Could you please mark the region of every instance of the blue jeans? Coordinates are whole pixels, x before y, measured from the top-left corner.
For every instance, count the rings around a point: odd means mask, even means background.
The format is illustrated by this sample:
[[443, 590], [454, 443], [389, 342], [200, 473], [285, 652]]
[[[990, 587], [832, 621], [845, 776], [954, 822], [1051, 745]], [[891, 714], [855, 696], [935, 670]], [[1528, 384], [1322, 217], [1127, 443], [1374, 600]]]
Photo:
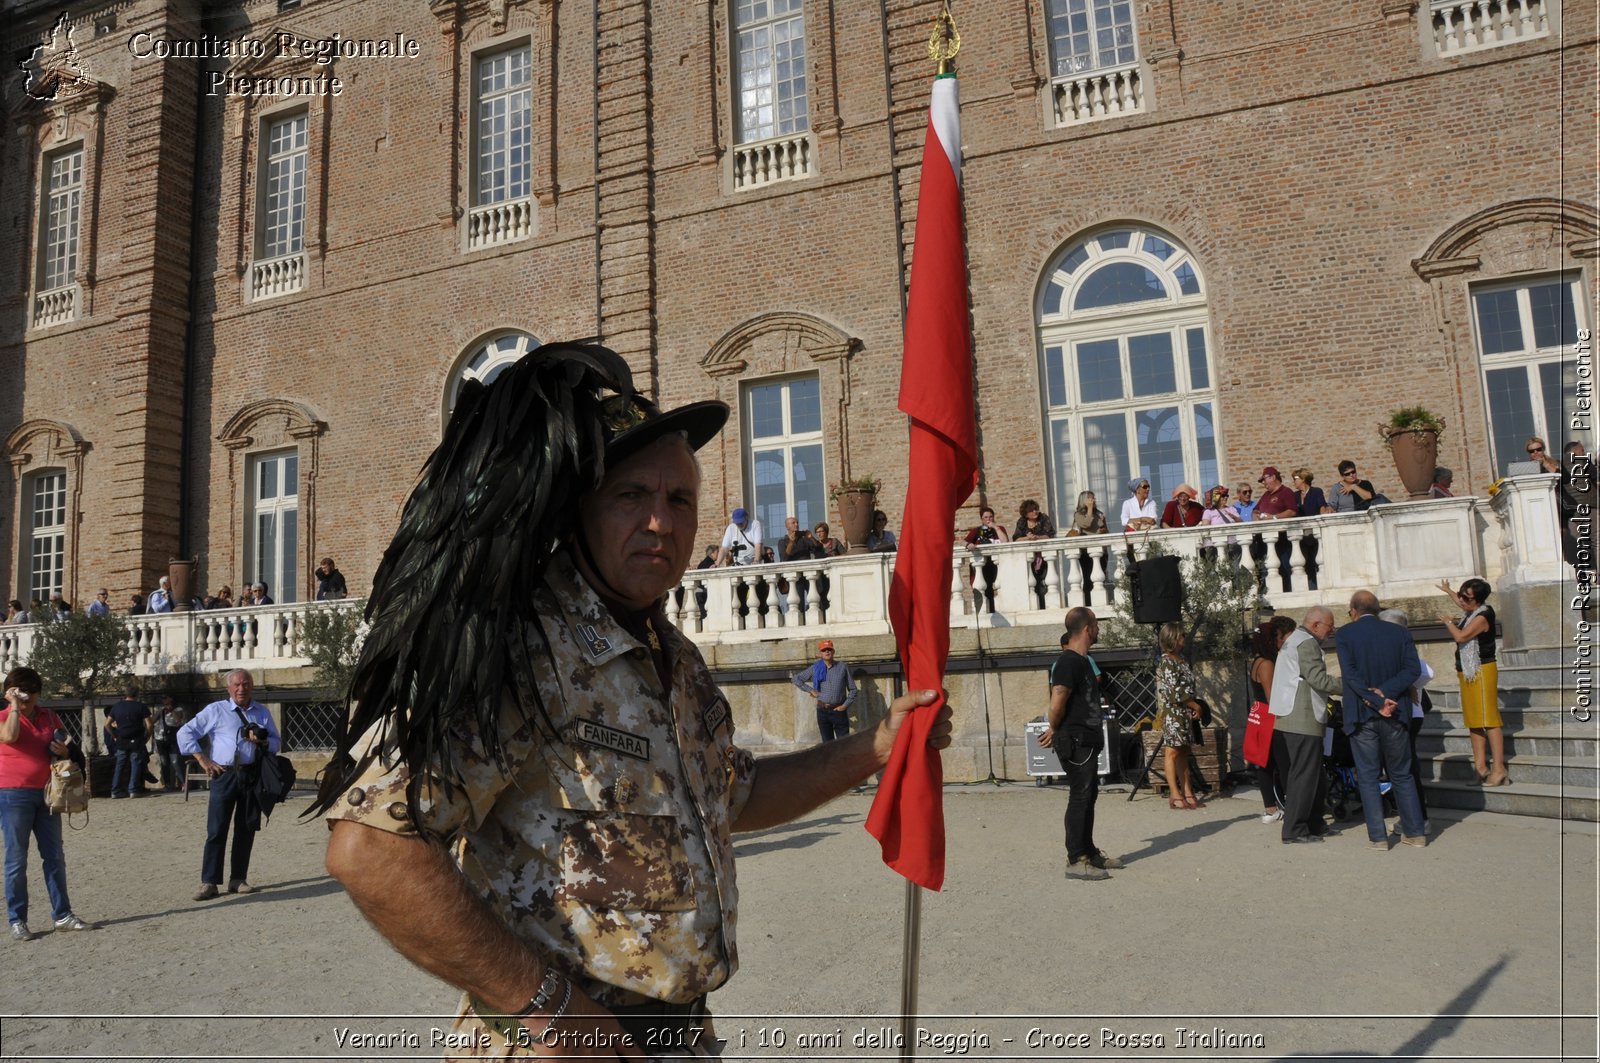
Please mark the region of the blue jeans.
[[142, 746], [131, 750], [126, 750], [118, 748], [113, 750], [114, 766], [110, 792], [114, 795], [120, 793], [126, 795], [136, 788], [140, 793], [145, 792], [144, 774], [147, 762], [147, 752]]
[[1350, 740], [1369, 840], [1382, 842], [1387, 836], [1380, 789], [1380, 766], [1387, 771], [1400, 816], [1402, 835], [1410, 837], [1422, 836], [1425, 832], [1416, 781], [1411, 772], [1412, 752], [1409, 721], [1397, 715], [1390, 717], [1374, 716], [1359, 723]]
[[26, 865], [31, 837], [37, 839], [45, 882], [51, 899], [53, 919], [59, 920], [71, 914], [71, 902], [68, 896], [60, 814], [47, 811], [43, 788], [2, 788], [0, 792], [0, 827], [4, 840], [4, 875], [8, 922], [27, 922], [28, 902]]
[[203, 851], [201, 882], [221, 886], [224, 855], [230, 824], [234, 830], [230, 864], [230, 880], [246, 880], [256, 831], [246, 826], [246, 808], [242, 797], [245, 783], [241, 773], [231, 768], [210, 782], [207, 821], [207, 836]]

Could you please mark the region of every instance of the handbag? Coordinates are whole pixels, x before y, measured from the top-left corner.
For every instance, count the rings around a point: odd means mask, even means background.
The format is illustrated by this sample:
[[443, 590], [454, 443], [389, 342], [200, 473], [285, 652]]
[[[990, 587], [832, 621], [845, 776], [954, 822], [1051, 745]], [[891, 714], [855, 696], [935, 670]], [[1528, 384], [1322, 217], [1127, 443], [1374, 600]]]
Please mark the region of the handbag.
[[83, 769], [69, 759], [52, 761], [50, 768], [50, 778], [46, 786], [44, 795], [47, 808], [51, 813], [66, 813], [71, 827], [71, 815], [75, 813], [85, 813], [85, 820], [83, 826], [87, 826], [88, 793]]
[[1242, 748], [1243, 759], [1248, 763], [1257, 767], [1265, 767], [1270, 757], [1272, 736], [1274, 732], [1276, 718], [1271, 712], [1267, 703], [1259, 700], [1252, 703], [1247, 720]]

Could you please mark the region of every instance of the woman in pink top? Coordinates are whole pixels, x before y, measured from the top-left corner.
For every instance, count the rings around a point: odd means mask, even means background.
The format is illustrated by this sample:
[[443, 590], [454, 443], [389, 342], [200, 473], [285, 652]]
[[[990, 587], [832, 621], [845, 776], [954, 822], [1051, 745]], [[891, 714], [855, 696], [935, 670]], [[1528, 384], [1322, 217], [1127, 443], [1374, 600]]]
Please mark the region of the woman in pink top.
[[5, 708], [0, 710], [0, 827], [4, 841], [4, 880], [8, 922], [12, 938], [22, 942], [34, 938], [27, 925], [28, 905], [26, 867], [30, 839], [37, 839], [55, 930], [83, 930], [92, 928], [72, 912], [67, 886], [60, 814], [49, 812], [44, 799], [52, 755], [63, 757], [70, 755], [61, 721], [48, 709], [37, 703], [43, 686], [40, 675], [30, 667], [15, 668], [4, 677]]

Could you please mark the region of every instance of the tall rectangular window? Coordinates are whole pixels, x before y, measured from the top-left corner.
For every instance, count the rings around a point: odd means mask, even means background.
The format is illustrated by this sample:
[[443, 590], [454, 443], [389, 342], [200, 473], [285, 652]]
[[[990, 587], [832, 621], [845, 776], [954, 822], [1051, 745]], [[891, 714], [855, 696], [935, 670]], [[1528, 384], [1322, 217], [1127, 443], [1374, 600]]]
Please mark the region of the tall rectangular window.
[[735, 79], [738, 89], [739, 138], [742, 144], [807, 131], [808, 113], [804, 27], [802, 0], [735, 0]]
[[48, 291], [72, 284], [77, 271], [83, 183], [83, 153], [82, 148], [52, 156], [47, 163], [41, 267], [39, 291]]
[[1503, 474], [1510, 463], [1528, 460], [1523, 446], [1530, 435], [1545, 439], [1551, 454], [1558, 456], [1563, 443], [1571, 437], [1563, 399], [1576, 393], [1576, 360], [1570, 356], [1579, 326], [1578, 275], [1564, 274], [1474, 287], [1471, 294], [1474, 326], [1482, 371], [1495, 473]]
[[298, 497], [298, 454], [292, 451], [261, 455], [254, 458], [251, 478], [251, 502], [252, 540], [250, 547], [252, 565], [251, 580], [266, 582], [271, 596], [279, 603], [298, 601]]
[[308, 127], [307, 114], [300, 114], [271, 122], [267, 128], [263, 178], [261, 223], [262, 237], [262, 256], [269, 260], [303, 251], [308, 149], [307, 133]]
[[493, 204], [531, 196], [531, 89], [532, 73], [531, 46], [524, 46], [479, 58], [476, 65], [476, 172], [475, 205]]
[[36, 473], [31, 480], [31, 489], [28, 493], [29, 509], [27, 525], [30, 543], [29, 574], [29, 593], [32, 598], [44, 601], [63, 590], [67, 516], [66, 472], [62, 471]]
[[1046, 15], [1053, 76], [1058, 77], [1133, 63], [1137, 55], [1131, 0], [1046, 0]]
[[792, 515], [807, 529], [826, 519], [820, 389], [817, 375], [807, 376], [748, 385], [744, 395], [744, 416], [747, 427], [747, 475], [754, 494], [745, 501], [762, 525], [765, 543], [775, 547], [785, 534], [785, 520]]

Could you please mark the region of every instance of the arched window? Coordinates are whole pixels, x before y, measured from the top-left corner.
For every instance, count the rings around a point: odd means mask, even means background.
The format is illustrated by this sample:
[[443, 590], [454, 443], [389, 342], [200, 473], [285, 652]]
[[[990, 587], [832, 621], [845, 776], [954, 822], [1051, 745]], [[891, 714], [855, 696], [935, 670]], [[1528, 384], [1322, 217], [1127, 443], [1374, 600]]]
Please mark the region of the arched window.
[[1187, 250], [1171, 237], [1150, 230], [1123, 226], [1097, 232], [1073, 241], [1047, 268], [1036, 307], [1054, 513], [1071, 513], [1080, 490], [1091, 490], [1115, 523], [1133, 475], [1150, 479], [1153, 497], [1163, 504], [1178, 484], [1187, 480], [1202, 491], [1220, 482], [1206, 300], [1202, 278]]
[[519, 360], [541, 343], [529, 333], [513, 330], [506, 330], [492, 334], [475, 345], [459, 360], [450, 375], [446, 385], [443, 417], [446, 422], [454, 408], [463, 383], [469, 380], [489, 383], [504, 369]]

